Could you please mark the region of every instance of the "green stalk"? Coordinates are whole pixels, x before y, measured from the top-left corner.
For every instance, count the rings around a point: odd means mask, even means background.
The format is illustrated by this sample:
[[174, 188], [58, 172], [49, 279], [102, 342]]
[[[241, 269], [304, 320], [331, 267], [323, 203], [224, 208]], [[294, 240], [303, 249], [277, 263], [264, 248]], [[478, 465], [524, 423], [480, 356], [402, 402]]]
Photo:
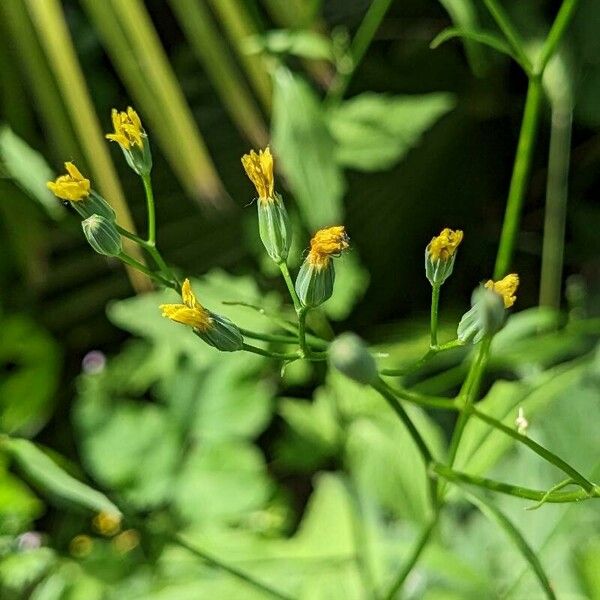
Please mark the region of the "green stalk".
[[363, 58], [393, 0], [373, 0], [369, 7], [351, 43], [350, 50], [352, 61], [352, 68], [347, 72], [339, 73], [330, 88], [327, 95], [327, 103], [335, 105], [341, 101], [346, 92], [352, 78]]
[[404, 376], [414, 372], [421, 368], [423, 366], [436, 355], [445, 351], [465, 346], [465, 343], [458, 339], [456, 339], [429, 349], [421, 358], [411, 365], [401, 369], [383, 369], [379, 371], [380, 375], [389, 376]]
[[295, 360], [302, 358], [298, 352], [290, 353], [281, 353], [273, 352], [245, 343], [243, 345], [243, 350], [266, 357], [272, 358], [280, 360], [290, 361]]
[[272, 85], [262, 57], [247, 53], [245, 49], [245, 41], [251, 37], [259, 33], [251, 17], [243, 4], [237, 0], [208, 0], [213, 10], [219, 17], [221, 23], [237, 54], [240, 61], [244, 67], [249, 80], [266, 112], [270, 114], [272, 103]]
[[307, 343], [306, 336], [306, 319], [308, 315], [310, 309], [307, 307], [302, 307], [298, 313], [298, 334], [299, 342], [302, 353], [304, 358], [310, 358], [311, 354], [311, 349]]
[[253, 144], [262, 147], [267, 144], [269, 134], [261, 114], [223, 39], [204, 0], [170, 0], [171, 7], [191, 47], [197, 56], [235, 124], [238, 128]]
[[260, 332], [256, 332], [240, 327], [240, 331], [244, 337], [246, 337], [257, 340], [269, 342], [287, 344], [292, 345], [297, 343], [297, 339], [291, 336], [272, 334], [268, 334]]
[[511, 47], [521, 63], [529, 74], [533, 73], [533, 67], [525, 51], [525, 45], [519, 34], [512, 24], [503, 7], [499, 4], [498, 0], [484, 0], [489, 11], [498, 26], [503, 33]]
[[529, 82], [522, 123], [508, 196], [502, 231], [494, 271], [494, 280], [500, 279], [506, 274], [510, 268], [518, 235], [521, 213], [530, 172], [535, 141], [539, 121], [542, 102], [542, 85], [540, 79], [532, 78]]
[[[40, 37], [41, 43], [47, 56], [85, 155], [103, 196], [108, 199], [114, 208], [118, 219], [128, 229], [135, 229], [113, 164], [111, 160], [93, 104], [72, 41], [60, 3], [56, 0], [48, 0], [41, 2], [34, 0], [26, 0], [27, 7]], [[149, 282], [134, 271], [128, 270], [130, 278], [137, 290], [148, 289]], [[127, 249], [142, 258], [135, 246], [131, 246]]]
[[117, 21], [130, 45], [130, 51], [136, 59], [138, 67], [146, 79], [153, 94], [159, 101], [164, 117], [170, 125], [171, 144], [176, 142], [180, 161], [187, 165], [187, 178], [191, 182], [195, 197], [200, 197], [204, 200], [217, 206], [221, 205], [226, 196], [223, 186], [201, 134], [196, 125], [190, 108], [175, 75], [146, 8], [141, 0], [111, 0], [112, 5]]
[[435, 283], [432, 287], [431, 305], [430, 324], [430, 347], [434, 348], [438, 346], [438, 339], [437, 335], [438, 329], [438, 321], [439, 299], [441, 286]]
[[[594, 498], [600, 498], [600, 488], [595, 487], [590, 494], [583, 489], [567, 492], [551, 492], [536, 490], [493, 480], [457, 471], [445, 465], [438, 463], [434, 463], [431, 467], [432, 471], [446, 480], [455, 483], [464, 483], [486, 489], [495, 492], [525, 499], [551, 503], [564, 503], [577, 502]], [[569, 479], [560, 483], [562, 488], [573, 480]]]
[[151, 180], [150, 174], [142, 176], [142, 178], [147, 204], [147, 214], [148, 226], [147, 243], [154, 246], [156, 242], [156, 230], [155, 207], [154, 195]]
[[302, 305], [298, 296], [296, 292], [295, 287], [290, 274], [289, 269], [285, 261], [278, 263], [278, 264], [284, 280], [288, 289], [290, 296], [293, 302], [294, 308], [298, 314], [302, 309]]
[[143, 263], [134, 259], [134, 258], [125, 253], [121, 253], [118, 257], [122, 262], [146, 275], [155, 281], [178, 292], [179, 290], [176, 284], [151, 270]]

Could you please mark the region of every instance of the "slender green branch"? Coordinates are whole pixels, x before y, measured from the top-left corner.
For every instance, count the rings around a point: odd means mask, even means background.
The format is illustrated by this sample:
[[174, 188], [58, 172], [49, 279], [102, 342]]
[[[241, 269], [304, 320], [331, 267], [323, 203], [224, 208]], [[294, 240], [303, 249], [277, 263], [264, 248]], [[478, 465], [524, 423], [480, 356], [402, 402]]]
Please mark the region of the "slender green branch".
[[142, 178], [147, 204], [147, 212], [148, 228], [147, 243], [150, 245], [155, 245], [156, 241], [156, 229], [155, 204], [153, 190], [151, 180], [151, 176], [149, 174], [141, 176]]
[[347, 71], [339, 73], [328, 91], [327, 98], [327, 102], [333, 105], [337, 104], [341, 101], [356, 70], [363, 58], [377, 31], [387, 11], [393, 0], [373, 0], [358, 29], [350, 45], [350, 51], [352, 62], [351, 68]]
[[417, 540], [413, 549], [402, 568], [394, 580], [389, 589], [383, 596], [384, 600], [393, 600], [420, 557], [423, 551], [427, 545], [438, 522], [438, 512], [436, 515], [427, 525]]
[[439, 284], [434, 284], [432, 287], [431, 303], [430, 326], [430, 347], [434, 348], [438, 346], [438, 340], [437, 336], [438, 328], [438, 315], [440, 291], [441, 287]]
[[465, 346], [465, 343], [460, 340], [457, 339], [432, 347], [419, 359], [414, 363], [404, 368], [396, 369], [380, 369], [379, 374], [386, 376], [404, 376], [416, 371], [426, 364], [430, 360], [439, 353], [456, 348]]
[[482, 421], [488, 424], [532, 449], [538, 455], [561, 470], [585, 490], [591, 494], [595, 488], [594, 484], [586, 478], [573, 467], [567, 463], [562, 459], [536, 442], [512, 429], [512, 428], [480, 411], [474, 407], [467, 410]]
[[499, 279], [507, 273], [511, 264], [518, 235], [521, 213], [532, 160], [534, 145], [540, 117], [540, 111], [542, 103], [542, 85], [540, 79], [531, 79], [528, 88], [520, 134], [508, 196], [502, 231], [494, 271], [494, 279]]
[[287, 344], [294, 345], [298, 343], [297, 338], [291, 336], [275, 334], [268, 334], [260, 332], [256, 332], [243, 328], [239, 328], [243, 336], [253, 339], [258, 340], [269, 342]]
[[528, 74], [533, 73], [533, 67], [525, 51], [525, 45], [519, 34], [512, 24], [507, 14], [497, 0], [484, 0], [485, 3], [490, 13], [498, 26], [503, 33], [511, 47]]
[[173, 282], [154, 272], [140, 262], [123, 252], [117, 257], [123, 262], [131, 266], [150, 277], [155, 281], [178, 292], [179, 290], [178, 286]]
[[[486, 489], [499, 493], [525, 499], [551, 503], [564, 503], [577, 502], [593, 498], [600, 498], [600, 488], [596, 487], [589, 493], [582, 489], [574, 491], [562, 492], [556, 491], [558, 486], [554, 486], [551, 491], [544, 491], [527, 488], [493, 480], [461, 472], [439, 463], [434, 463], [430, 466], [431, 471], [448, 481], [455, 483], [460, 482]], [[558, 484], [563, 487], [574, 481], [570, 478]]]
[[243, 346], [243, 350], [266, 357], [282, 360], [289, 361], [297, 360], [301, 357], [299, 352], [287, 353], [279, 353], [270, 351], [254, 346], [250, 344], [244, 343]]
[[301, 351], [304, 357], [309, 358], [311, 355], [311, 351], [306, 339], [306, 320], [308, 313], [310, 309], [307, 307], [302, 307], [298, 313], [298, 335]]
[[564, 0], [561, 6], [553, 24], [544, 43], [539, 57], [537, 62], [535, 71], [537, 75], [541, 77], [549, 61], [554, 54], [564, 34], [570, 23], [579, 4], [579, 0]]
[[302, 305], [299, 298], [297, 294], [286, 262], [282, 260], [278, 265], [289, 292], [291, 298], [295, 309], [298, 314], [302, 308]]
[[184, 539], [179, 533], [169, 538], [172, 542], [187, 550], [204, 561], [211, 566], [226, 572], [253, 587], [264, 592], [270, 596], [282, 600], [294, 600], [293, 597], [255, 579], [244, 572], [226, 563], [191, 544]]
[[403, 399], [418, 405], [433, 408], [447, 410], [460, 410], [458, 404], [452, 399], [448, 398], [424, 395], [419, 393], [399, 388], [395, 388], [382, 381], [388, 391], [400, 399]]

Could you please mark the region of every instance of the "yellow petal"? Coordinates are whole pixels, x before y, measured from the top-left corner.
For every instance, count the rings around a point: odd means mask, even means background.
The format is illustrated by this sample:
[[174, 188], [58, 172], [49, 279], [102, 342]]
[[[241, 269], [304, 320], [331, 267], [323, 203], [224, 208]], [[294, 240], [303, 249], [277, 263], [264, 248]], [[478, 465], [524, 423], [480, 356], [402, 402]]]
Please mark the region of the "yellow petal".
[[485, 283], [485, 287], [499, 294], [503, 299], [505, 308], [509, 308], [513, 306], [516, 301], [516, 292], [519, 285], [519, 276], [516, 274], [509, 274], [502, 279], [496, 282], [489, 280]]

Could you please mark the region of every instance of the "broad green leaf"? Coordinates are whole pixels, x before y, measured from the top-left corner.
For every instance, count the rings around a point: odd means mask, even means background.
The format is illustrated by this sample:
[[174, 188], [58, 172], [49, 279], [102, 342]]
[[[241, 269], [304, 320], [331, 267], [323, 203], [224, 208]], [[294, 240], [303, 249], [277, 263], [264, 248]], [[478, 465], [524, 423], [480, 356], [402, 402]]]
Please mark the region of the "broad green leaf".
[[345, 181], [341, 170], [335, 160], [335, 143], [328, 129], [324, 113], [318, 97], [307, 83], [283, 66], [276, 70], [274, 78], [274, 91], [272, 137], [274, 149], [283, 172], [297, 202], [304, 223], [311, 230], [340, 223], [343, 215], [342, 197], [345, 189]]
[[382, 171], [388, 169], [403, 158], [411, 148], [418, 144], [423, 134], [440, 118], [454, 107], [455, 103], [453, 96], [447, 93], [433, 93], [424, 95], [404, 96], [393, 96], [368, 92], [346, 101], [329, 113], [329, 126], [337, 144], [336, 155], [338, 163], [342, 166], [362, 171]]
[[291, 55], [312, 60], [333, 60], [333, 55], [330, 38], [316, 31], [306, 30], [284, 30], [268, 31], [261, 35], [248, 38], [245, 44], [245, 50], [250, 54], [265, 52], [277, 55]]
[[46, 185], [47, 181], [54, 179], [55, 175], [40, 153], [31, 148], [28, 144], [14, 133], [10, 128], [6, 126], [0, 129], [0, 159], [4, 168], [12, 179], [33, 199], [37, 201], [51, 218], [57, 220], [62, 218], [67, 213]]
[[67, 502], [99, 512], [104, 511], [120, 515], [119, 509], [103, 494], [71, 476], [31, 442], [25, 439], [9, 438], [4, 441], [3, 445], [8, 451], [22, 472], [38, 487], [52, 498]]

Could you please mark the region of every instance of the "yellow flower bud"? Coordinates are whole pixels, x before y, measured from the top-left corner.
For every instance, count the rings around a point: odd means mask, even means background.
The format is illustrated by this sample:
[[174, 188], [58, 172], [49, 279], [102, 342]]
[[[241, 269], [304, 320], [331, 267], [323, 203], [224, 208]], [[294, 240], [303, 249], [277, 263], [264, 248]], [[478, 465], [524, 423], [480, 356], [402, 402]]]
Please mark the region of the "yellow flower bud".
[[92, 539], [87, 535], [82, 534], [74, 537], [69, 544], [69, 550], [72, 555], [77, 558], [84, 558], [88, 556], [92, 552], [94, 543]]
[[273, 173], [274, 167], [274, 162], [269, 146], [264, 150], [259, 150], [258, 154], [253, 150], [243, 156], [241, 160], [246, 173], [249, 178], [254, 185], [258, 194], [259, 203], [268, 203], [274, 201], [274, 177]]
[[82, 175], [75, 165], [71, 162], [64, 163], [67, 174], [57, 177], [55, 181], [51, 181], [47, 182], [47, 187], [51, 190], [53, 194], [59, 198], [73, 202], [81, 201], [89, 196], [91, 187], [89, 180]]
[[505, 309], [513, 306], [516, 300], [516, 293], [519, 283], [519, 276], [513, 273], [506, 276], [502, 279], [496, 282], [489, 280], [485, 283], [485, 288], [490, 289], [502, 297]]
[[101, 534], [108, 537], [117, 534], [121, 528], [121, 516], [117, 514], [103, 511], [97, 514], [92, 521], [92, 524], [95, 530]]
[[121, 148], [128, 164], [135, 172], [142, 176], [149, 174], [152, 167], [152, 158], [148, 138], [137, 113], [132, 107], [128, 107], [126, 111], [119, 112], [117, 109], [112, 109], [111, 114], [112, 122], [114, 129], [114, 133], [110, 133], [105, 136], [109, 140], [117, 142]]
[[463, 238], [463, 233], [460, 229], [455, 231], [445, 227], [441, 232], [439, 236], [433, 237], [431, 241], [427, 246], [425, 252], [425, 265], [426, 275], [432, 286], [441, 286], [452, 273], [454, 265], [457, 249]]

